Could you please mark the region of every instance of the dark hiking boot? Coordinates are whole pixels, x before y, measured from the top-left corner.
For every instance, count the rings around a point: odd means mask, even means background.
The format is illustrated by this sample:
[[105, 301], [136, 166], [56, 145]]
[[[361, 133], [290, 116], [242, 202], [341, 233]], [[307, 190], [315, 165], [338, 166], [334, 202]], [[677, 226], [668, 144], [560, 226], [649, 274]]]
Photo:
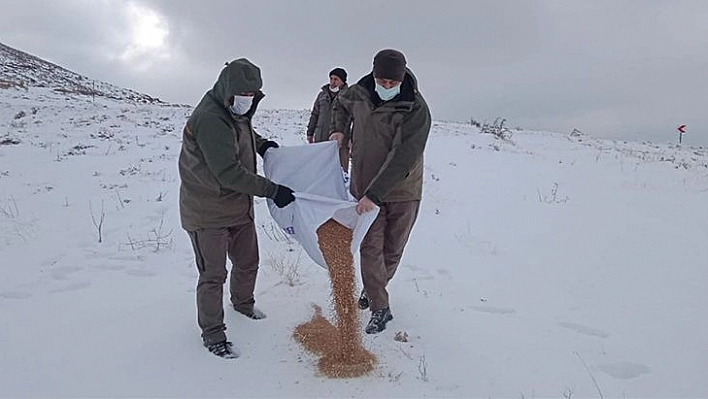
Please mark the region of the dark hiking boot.
[[359, 309], [364, 310], [368, 308], [369, 308], [369, 300], [365, 291], [363, 289], [357, 303], [359, 308]]
[[225, 359], [234, 359], [238, 358], [240, 354], [231, 342], [225, 341], [216, 343], [203, 345], [212, 353], [217, 356], [221, 357]]
[[255, 306], [248, 310], [245, 310], [241, 308], [237, 308], [236, 306], [232, 307], [238, 312], [252, 319], [257, 320], [264, 319], [268, 316], [267, 315]]
[[378, 333], [385, 330], [387, 322], [393, 319], [391, 312], [389, 307], [372, 312], [371, 318], [368, 324], [365, 329], [366, 334], [373, 334]]

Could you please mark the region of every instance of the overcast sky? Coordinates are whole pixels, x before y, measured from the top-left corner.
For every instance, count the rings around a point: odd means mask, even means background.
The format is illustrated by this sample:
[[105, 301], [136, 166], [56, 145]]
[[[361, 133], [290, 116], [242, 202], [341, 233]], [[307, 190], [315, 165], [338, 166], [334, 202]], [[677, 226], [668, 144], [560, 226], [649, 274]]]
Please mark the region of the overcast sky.
[[214, 82], [224, 62], [244, 56], [261, 67], [266, 95], [262, 108], [309, 109], [320, 87], [328, 81], [327, 73], [336, 65], [347, 69], [350, 85], [371, 70], [373, 55], [382, 48], [395, 48], [403, 51], [436, 120], [457, 121], [506, 119], [511, 126], [568, 133], [575, 128], [601, 138], [678, 142], [677, 125], [687, 124], [684, 144], [708, 145], [708, 1], [704, 0], [556, 0], [406, 0], [351, 0], [347, 1], [305, 0], [134, 0], [130, 1], [92, 0], [3, 0], [0, 18], [0, 42], [43, 58], [86, 76], [143, 92], [171, 102], [195, 105]]

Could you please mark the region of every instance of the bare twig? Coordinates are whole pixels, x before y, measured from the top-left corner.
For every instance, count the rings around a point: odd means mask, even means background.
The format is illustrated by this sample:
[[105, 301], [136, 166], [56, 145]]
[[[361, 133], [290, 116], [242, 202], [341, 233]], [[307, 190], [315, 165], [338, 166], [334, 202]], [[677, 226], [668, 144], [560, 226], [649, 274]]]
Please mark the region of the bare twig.
[[273, 223], [269, 223], [268, 225], [264, 224], [260, 226], [266, 236], [272, 241], [280, 242], [284, 242], [291, 245], [295, 243], [294, 239], [287, 233], [279, 227], [278, 227]]
[[420, 358], [418, 368], [421, 377], [421, 381], [428, 382], [427, 371], [427, 363], [425, 355], [422, 355]]
[[605, 399], [600, 388], [594, 376], [590, 370], [586, 363], [580, 355], [579, 352], [575, 351], [576, 356], [578, 357], [587, 371], [591, 378], [598, 392], [601, 399]]
[[20, 213], [16, 201], [14, 197], [10, 197], [8, 201], [7, 205], [0, 205], [0, 215], [9, 218], [15, 218], [19, 217]]
[[98, 220], [97, 222], [96, 217], [92, 208], [92, 205], [91, 200], [89, 203], [92, 221], [94, 225], [97, 230], [98, 236], [98, 242], [102, 244], [102, 228], [105, 216], [104, 207], [104, 202], [102, 199], [101, 204], [101, 212]]
[[115, 190], [114, 190], [116, 194], [118, 202], [120, 206], [120, 209], [124, 209], [125, 207], [123, 199], [121, 197], [120, 193], [117, 189]]
[[302, 249], [301, 247], [296, 256], [289, 252], [269, 253], [270, 262], [273, 269], [275, 271], [282, 277], [284, 283], [288, 284], [290, 286], [296, 286], [300, 281], [300, 269], [302, 254]]
[[131, 237], [129, 233], [126, 233], [128, 241], [127, 243], [133, 251], [148, 247], [153, 248], [155, 252], [159, 252], [159, 251], [172, 246], [173, 242], [172, 235], [173, 231], [171, 228], [168, 232], [163, 231], [164, 218], [162, 218], [157, 228], [150, 230], [147, 234], [147, 238], [143, 239], [135, 239]]
[[556, 182], [554, 182], [550, 194], [546, 195], [542, 195], [540, 190], [537, 189], [538, 197], [540, 202], [551, 203], [565, 203], [569, 201], [569, 196], [558, 197], [558, 192], [559, 184]]
[[500, 139], [505, 140], [509, 140], [512, 136], [512, 132], [508, 128], [504, 126], [506, 119], [497, 117], [492, 124], [486, 123], [482, 124], [480, 128], [480, 132], [484, 134], [491, 134]]
[[402, 349], [399, 345], [398, 348], [401, 352], [402, 352], [404, 356], [411, 360], [413, 360], [413, 357]]

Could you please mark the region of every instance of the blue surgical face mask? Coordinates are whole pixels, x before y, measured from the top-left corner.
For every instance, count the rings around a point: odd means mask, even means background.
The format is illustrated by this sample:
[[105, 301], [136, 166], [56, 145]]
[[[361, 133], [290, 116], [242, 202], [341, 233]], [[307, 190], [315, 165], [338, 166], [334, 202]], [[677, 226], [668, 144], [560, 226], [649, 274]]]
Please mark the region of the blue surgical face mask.
[[251, 107], [253, 100], [254, 96], [243, 96], [235, 95], [234, 98], [233, 104], [234, 105], [230, 106], [230, 111], [234, 114], [240, 116], [246, 114]]
[[390, 100], [400, 93], [400, 88], [401, 84], [387, 89], [382, 86], [377, 82], [375, 84], [375, 91], [383, 101], [388, 101]]

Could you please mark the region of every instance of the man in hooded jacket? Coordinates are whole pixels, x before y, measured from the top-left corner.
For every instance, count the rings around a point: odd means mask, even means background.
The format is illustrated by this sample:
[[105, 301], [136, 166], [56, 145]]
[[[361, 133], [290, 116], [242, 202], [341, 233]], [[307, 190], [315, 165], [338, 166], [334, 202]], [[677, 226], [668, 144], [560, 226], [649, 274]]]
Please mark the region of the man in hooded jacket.
[[[385, 48], [376, 54], [373, 61], [373, 71], [359, 80], [336, 98], [333, 109], [330, 139], [339, 141], [341, 147], [351, 142], [351, 169], [350, 192], [358, 200], [357, 213], [369, 212], [379, 206], [379, 213], [360, 246], [361, 270], [364, 289], [359, 300], [359, 308], [371, 308], [371, 318], [365, 330], [369, 334], [381, 332], [393, 317], [389, 305], [389, 297], [386, 287], [396, 271], [417, 216], [422, 193], [423, 169], [423, 155], [431, 125], [431, 118], [428, 106], [419, 91], [416, 78], [406, 66], [406, 59], [400, 51]], [[346, 130], [349, 120], [353, 120], [353, 128], [349, 134]]]
[[292, 189], [275, 183], [256, 173], [256, 152], [262, 157], [268, 149], [279, 146], [276, 142], [264, 139], [253, 128], [251, 120], [260, 100], [264, 97], [260, 69], [244, 57], [229, 63], [223, 68], [213, 88], [205, 94], [186, 123], [179, 160], [181, 224], [190, 237], [199, 274], [196, 292], [198, 321], [204, 346], [215, 355], [226, 358], [238, 358], [238, 350], [226, 339], [223, 304], [223, 286], [227, 278], [226, 260], [228, 256], [232, 264], [229, 286], [231, 306], [237, 311], [253, 319], [262, 319], [266, 315], [255, 306], [254, 292], [259, 260], [258, 247], [253, 208], [253, 196], [271, 198], [278, 207], [286, 206], [295, 200]]

